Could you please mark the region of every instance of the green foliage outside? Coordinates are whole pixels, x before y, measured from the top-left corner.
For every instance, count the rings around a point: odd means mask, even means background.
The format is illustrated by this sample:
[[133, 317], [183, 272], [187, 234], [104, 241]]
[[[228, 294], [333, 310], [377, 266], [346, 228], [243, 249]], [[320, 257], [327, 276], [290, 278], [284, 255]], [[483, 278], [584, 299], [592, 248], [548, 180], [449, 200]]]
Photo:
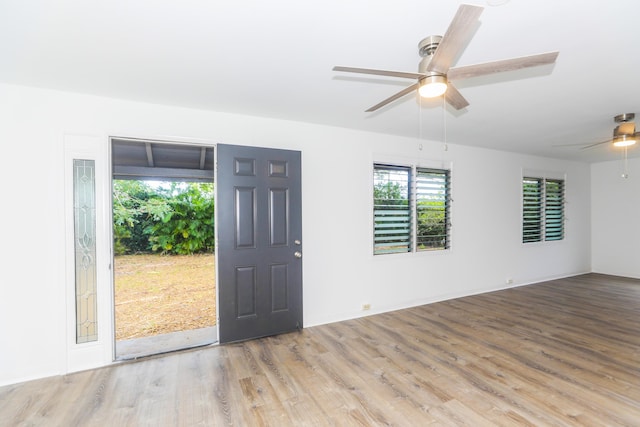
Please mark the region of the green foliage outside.
[[[444, 196], [444, 191], [441, 194], [435, 195], [431, 198], [423, 198], [418, 200], [416, 208], [417, 216], [417, 233], [416, 233], [418, 249], [443, 249], [446, 245], [446, 204]], [[396, 181], [385, 180], [385, 176], [381, 173], [374, 182], [374, 206], [379, 207], [385, 207], [388, 209], [408, 209], [409, 205], [409, 201], [407, 193], [407, 188]]]
[[408, 206], [407, 190], [401, 186], [398, 182], [390, 181], [377, 181], [374, 186], [374, 201], [375, 205], [385, 205]]
[[210, 183], [168, 183], [159, 187], [151, 186], [143, 181], [115, 180], [113, 184], [113, 207], [114, 249], [117, 255], [136, 253], [144, 253], [157, 252], [165, 254], [186, 254], [213, 252], [215, 248], [214, 237], [214, 185]]
[[418, 224], [417, 236], [419, 249], [441, 249], [445, 247], [446, 243], [446, 229], [445, 206], [445, 201], [441, 198], [435, 200], [423, 199], [418, 201], [417, 211], [418, 213]]

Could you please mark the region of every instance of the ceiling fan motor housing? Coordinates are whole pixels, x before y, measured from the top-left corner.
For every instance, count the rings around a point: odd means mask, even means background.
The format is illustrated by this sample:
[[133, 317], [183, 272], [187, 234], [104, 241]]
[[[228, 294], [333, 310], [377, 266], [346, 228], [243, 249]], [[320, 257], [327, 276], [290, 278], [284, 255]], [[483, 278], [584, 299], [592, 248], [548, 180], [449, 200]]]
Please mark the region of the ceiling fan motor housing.
[[426, 37], [418, 43], [419, 54], [422, 58], [419, 64], [419, 72], [428, 76], [443, 76], [443, 74], [433, 71], [428, 71], [427, 68], [436, 50], [442, 39], [442, 36], [436, 35]]
[[625, 113], [614, 117], [614, 121], [621, 124], [615, 127], [613, 134], [613, 138], [620, 137], [624, 137], [628, 136], [630, 137], [634, 136], [635, 132], [635, 125], [632, 121], [636, 115], [633, 113]]
[[419, 54], [421, 57], [425, 57], [433, 55], [433, 54], [440, 43], [443, 37], [438, 35], [433, 35], [427, 37], [420, 41], [418, 45], [419, 49]]
[[614, 121], [617, 123], [629, 122], [635, 118], [635, 114], [633, 113], [623, 113], [625, 114], [621, 114], [614, 117]]

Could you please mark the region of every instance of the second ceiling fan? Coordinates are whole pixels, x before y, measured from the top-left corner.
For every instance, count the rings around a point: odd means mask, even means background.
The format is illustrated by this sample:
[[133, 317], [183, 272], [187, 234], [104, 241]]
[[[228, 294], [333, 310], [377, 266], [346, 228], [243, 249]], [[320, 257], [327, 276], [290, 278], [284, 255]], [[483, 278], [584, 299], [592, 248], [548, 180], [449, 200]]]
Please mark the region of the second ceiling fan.
[[617, 115], [613, 118], [615, 123], [619, 124], [614, 128], [612, 138], [607, 139], [599, 142], [588, 144], [564, 144], [556, 145], [556, 147], [564, 147], [579, 146], [580, 150], [590, 149], [608, 143], [617, 148], [624, 147], [629, 147], [636, 144], [640, 137], [640, 132], [636, 131], [635, 123], [633, 121], [635, 117], [635, 113], [626, 113]]
[[451, 83], [456, 80], [554, 63], [559, 52], [551, 52], [459, 67], [451, 67], [454, 61], [461, 52], [469, 40], [478, 22], [479, 17], [484, 8], [479, 6], [461, 4], [444, 36], [430, 36], [422, 40], [419, 44], [419, 54], [422, 58], [418, 73], [338, 66], [332, 69], [336, 71], [387, 76], [414, 79], [415, 83], [366, 110], [366, 112], [372, 112], [412, 92], [417, 89], [421, 96], [429, 98], [444, 95], [447, 102], [455, 108], [459, 110], [470, 104]]

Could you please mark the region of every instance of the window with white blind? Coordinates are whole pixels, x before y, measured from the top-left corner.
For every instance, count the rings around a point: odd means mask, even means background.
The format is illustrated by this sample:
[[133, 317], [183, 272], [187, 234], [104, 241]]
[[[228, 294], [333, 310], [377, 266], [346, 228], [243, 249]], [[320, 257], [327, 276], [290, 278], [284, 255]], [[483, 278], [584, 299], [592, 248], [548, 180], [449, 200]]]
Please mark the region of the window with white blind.
[[374, 254], [381, 254], [448, 249], [450, 245], [450, 174], [448, 170], [433, 169], [383, 164], [374, 164]]
[[564, 237], [564, 180], [560, 179], [553, 179], [530, 177], [524, 177], [522, 181], [523, 189], [523, 243], [562, 240]]

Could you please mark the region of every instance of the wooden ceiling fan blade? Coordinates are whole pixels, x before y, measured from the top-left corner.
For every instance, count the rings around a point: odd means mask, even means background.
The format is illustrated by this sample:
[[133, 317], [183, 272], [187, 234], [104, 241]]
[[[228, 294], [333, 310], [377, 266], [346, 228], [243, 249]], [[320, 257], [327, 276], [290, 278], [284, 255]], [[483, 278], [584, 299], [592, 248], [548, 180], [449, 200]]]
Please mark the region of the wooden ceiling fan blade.
[[455, 87], [449, 82], [447, 89], [445, 93], [445, 100], [453, 107], [457, 110], [461, 110], [469, 105], [469, 103]]
[[582, 143], [573, 143], [569, 144], [553, 144], [552, 147], [582, 147], [586, 144]]
[[473, 77], [481, 76], [495, 73], [509, 71], [538, 66], [554, 63], [559, 53], [560, 52], [551, 52], [514, 58], [466, 66], [451, 68], [447, 73], [447, 80], [458, 80]]
[[580, 150], [584, 150], [587, 149], [592, 148], [599, 145], [612, 142], [612, 140], [610, 139], [606, 139], [608, 140], [598, 142], [596, 143], [590, 144], [580, 148]]
[[419, 79], [425, 77], [425, 74], [407, 72], [395, 71], [373, 69], [338, 66], [333, 67], [333, 71], [347, 72], [354, 73], [366, 74], [387, 76], [414, 79]]
[[366, 112], [371, 112], [375, 111], [384, 106], [394, 101], [395, 100], [400, 98], [411, 92], [416, 90], [418, 87], [418, 83], [416, 83], [399, 92], [386, 99], [375, 105], [366, 110]]
[[465, 47], [475, 29], [480, 15], [484, 8], [479, 6], [461, 4], [458, 10], [437, 48], [430, 62], [427, 67], [427, 71], [434, 71], [443, 74], [447, 74], [448, 69]]

